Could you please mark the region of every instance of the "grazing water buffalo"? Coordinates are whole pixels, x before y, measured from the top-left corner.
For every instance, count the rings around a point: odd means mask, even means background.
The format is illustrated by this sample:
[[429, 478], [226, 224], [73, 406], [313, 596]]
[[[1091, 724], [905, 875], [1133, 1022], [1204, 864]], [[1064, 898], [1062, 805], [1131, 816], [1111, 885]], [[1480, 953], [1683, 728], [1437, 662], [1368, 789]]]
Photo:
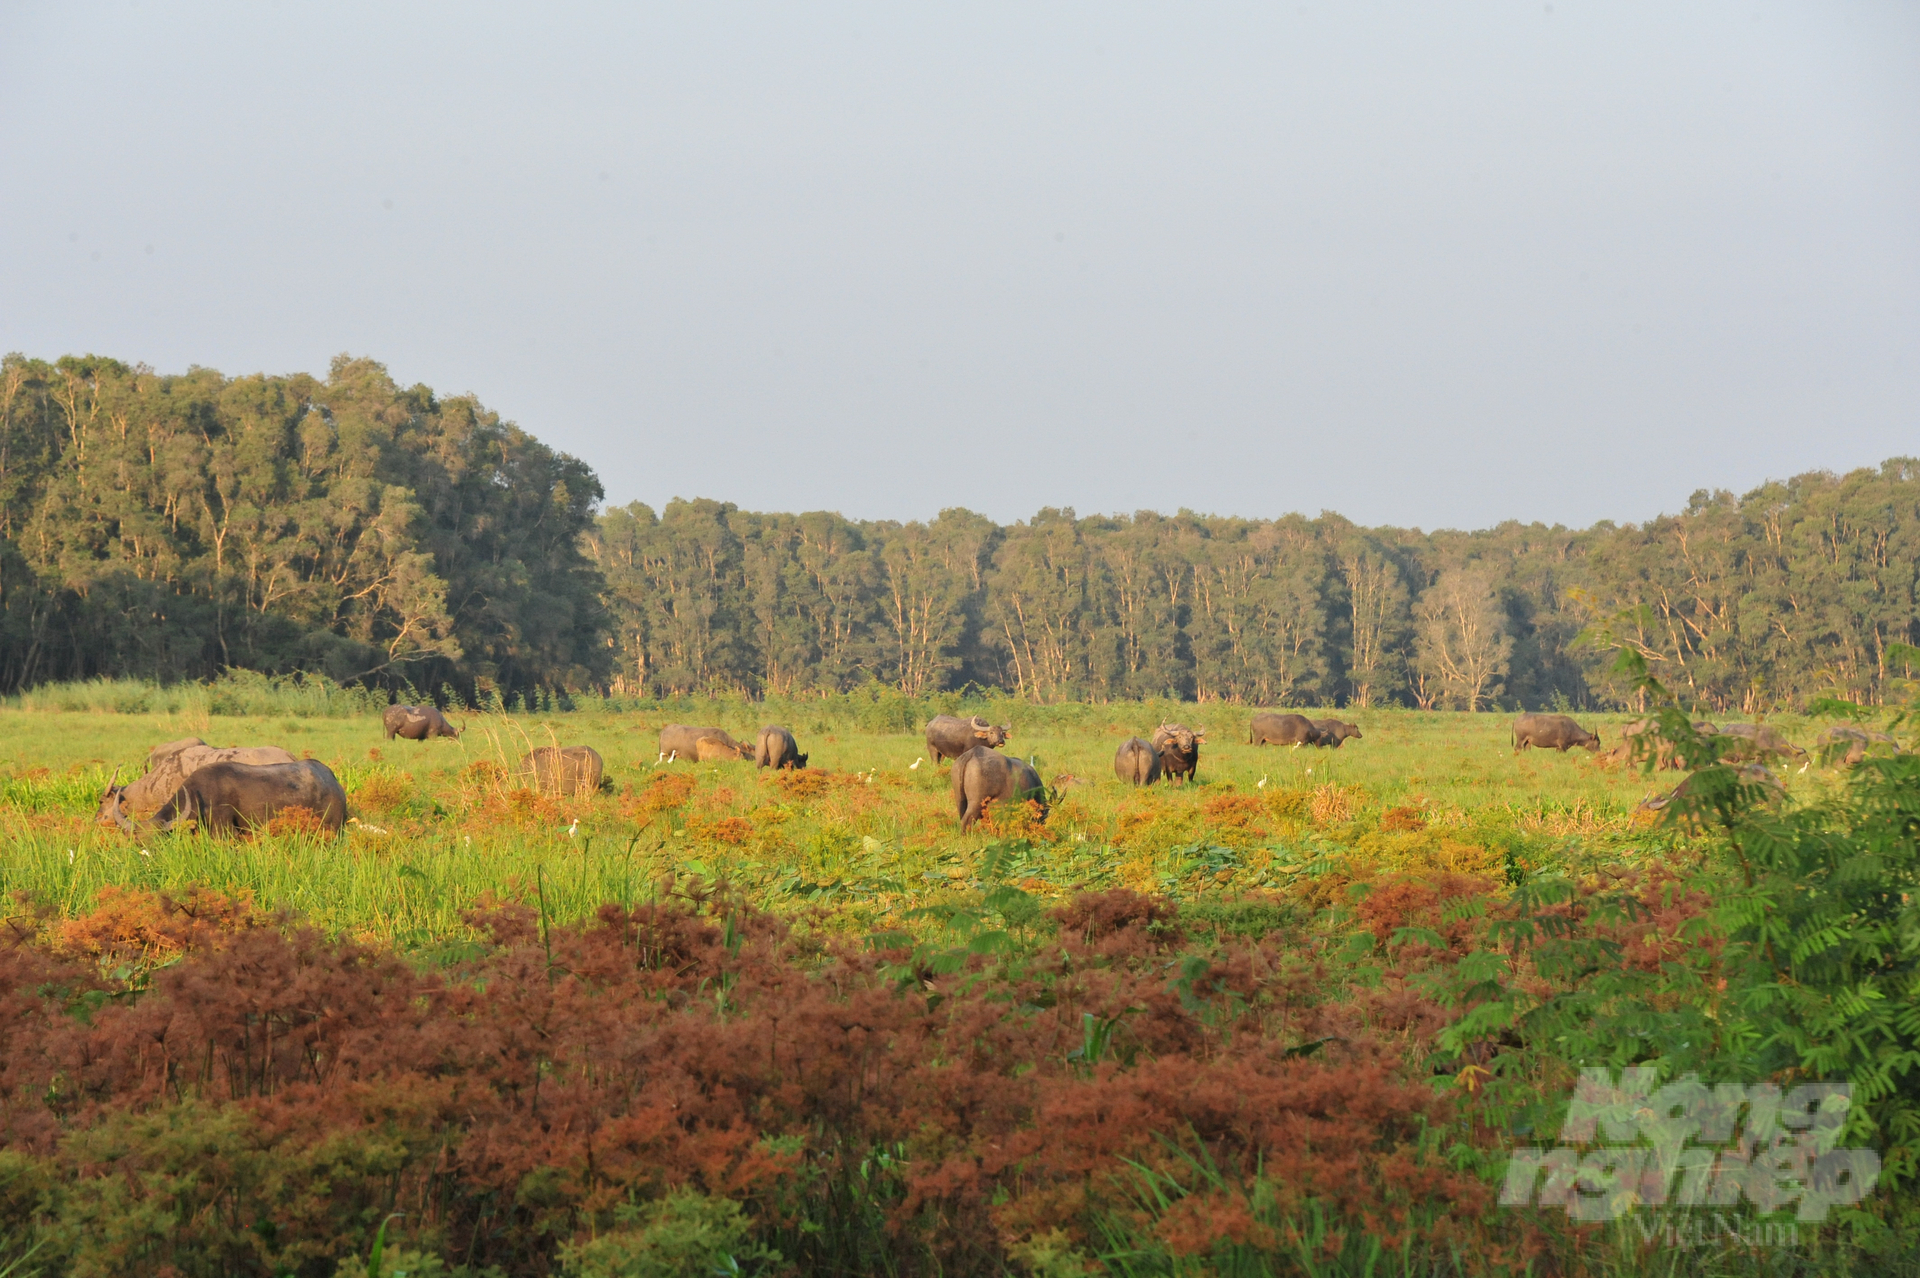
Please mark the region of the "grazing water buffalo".
[[694, 762], [708, 762], [743, 759], [752, 756], [752, 747], [737, 742], [723, 729], [716, 727], [691, 727], [677, 724], [664, 727], [660, 733], [660, 751], [664, 755]]
[[925, 739], [935, 767], [945, 758], [956, 759], [969, 750], [981, 746], [999, 748], [1013, 735], [1011, 725], [992, 725], [978, 715], [965, 720], [950, 715], [937, 715], [926, 724]]
[[1591, 751], [1598, 751], [1601, 743], [1599, 737], [1583, 729], [1568, 716], [1556, 714], [1523, 714], [1514, 721], [1512, 732], [1515, 754], [1529, 747], [1552, 748], [1562, 753], [1573, 746], [1582, 746]]
[[1844, 725], [1827, 728], [1821, 735], [1816, 743], [1822, 765], [1840, 764], [1844, 766], [1851, 766], [1862, 761], [1870, 754], [1891, 754], [1900, 752], [1898, 740], [1888, 733]]
[[391, 705], [383, 711], [383, 726], [387, 740], [396, 738], [419, 741], [435, 737], [458, 738], [458, 731], [437, 708], [430, 705]]
[[1163, 779], [1189, 781], [1195, 778], [1204, 733], [1191, 730], [1183, 725], [1162, 723], [1152, 734], [1150, 746], [1159, 757]]
[[[219, 836], [264, 825], [279, 813], [298, 808], [312, 812], [330, 832], [338, 833], [346, 821], [346, 795], [332, 772], [317, 760], [255, 765], [227, 761], [211, 763], [195, 770], [148, 823], [161, 830], [171, 830], [184, 821], [194, 822], [202, 832]], [[135, 826], [122, 815], [118, 819], [123, 829], [133, 831]]]
[[1161, 778], [1161, 759], [1150, 743], [1137, 737], [1131, 737], [1120, 746], [1116, 754], [1114, 765], [1115, 773], [1121, 780], [1136, 786], [1150, 785]]
[[1808, 752], [1788, 741], [1773, 726], [1765, 724], [1730, 724], [1720, 730], [1720, 735], [1737, 739], [1723, 752], [1722, 758], [1728, 761], [1750, 761], [1785, 755], [1795, 757], [1803, 756]]
[[1294, 746], [1322, 744], [1320, 731], [1312, 721], [1298, 714], [1261, 711], [1252, 716], [1249, 729], [1249, 743], [1258, 745], [1273, 744]]
[[1031, 799], [1039, 805], [1041, 819], [1045, 819], [1048, 809], [1045, 787], [1036, 771], [1025, 760], [1007, 757], [982, 744], [966, 751], [955, 759], [952, 774], [952, 791], [962, 832], [968, 831], [979, 818], [989, 802], [1000, 801], [1017, 802]]
[[1318, 733], [1319, 739], [1316, 744], [1338, 749], [1345, 739], [1362, 739], [1362, 734], [1358, 726], [1335, 719], [1312, 720], [1314, 727]]
[[[1658, 735], [1659, 719], [1655, 716], [1647, 716], [1624, 724], [1620, 730], [1621, 743], [1600, 756], [1601, 761], [1609, 765], [1640, 762], [1650, 758], [1657, 770], [1686, 768], [1673, 744]], [[1692, 728], [1700, 736], [1713, 736], [1720, 730], [1708, 721], [1693, 721]]]
[[522, 759], [517, 768], [518, 774], [533, 777], [537, 789], [550, 792], [579, 795], [591, 794], [601, 788], [604, 778], [604, 761], [596, 750], [585, 746], [561, 747], [548, 746], [535, 749]]
[[[1785, 787], [1778, 777], [1765, 767], [1757, 764], [1748, 764], [1737, 768], [1736, 779], [1742, 785], [1765, 787], [1770, 800], [1785, 795]], [[1695, 772], [1677, 786], [1663, 794], [1648, 798], [1639, 805], [1637, 810], [1644, 812], [1659, 812], [1692, 793], [1692, 784], [1700, 774]]]
[[128, 816], [144, 819], [166, 803], [189, 777], [208, 764], [229, 762], [258, 765], [293, 763], [297, 759], [288, 751], [275, 747], [210, 747], [197, 737], [163, 744], [149, 753], [147, 773], [125, 786], [108, 785], [96, 815], [100, 821], [111, 820], [124, 825]]
[[757, 736], [754, 751], [754, 758], [758, 767], [770, 767], [776, 769], [805, 769], [809, 756], [798, 752], [797, 743], [790, 730], [783, 726], [769, 725], [763, 727]]

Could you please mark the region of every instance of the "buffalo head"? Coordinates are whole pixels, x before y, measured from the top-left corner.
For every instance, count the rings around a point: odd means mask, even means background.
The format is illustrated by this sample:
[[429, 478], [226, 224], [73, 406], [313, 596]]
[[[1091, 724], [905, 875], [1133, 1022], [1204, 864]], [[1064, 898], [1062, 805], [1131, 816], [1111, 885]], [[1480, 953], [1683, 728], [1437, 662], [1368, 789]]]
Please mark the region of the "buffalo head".
[[974, 736], [992, 747], [998, 747], [1004, 744], [1012, 735], [1011, 725], [993, 725], [980, 716], [974, 716], [968, 721]]

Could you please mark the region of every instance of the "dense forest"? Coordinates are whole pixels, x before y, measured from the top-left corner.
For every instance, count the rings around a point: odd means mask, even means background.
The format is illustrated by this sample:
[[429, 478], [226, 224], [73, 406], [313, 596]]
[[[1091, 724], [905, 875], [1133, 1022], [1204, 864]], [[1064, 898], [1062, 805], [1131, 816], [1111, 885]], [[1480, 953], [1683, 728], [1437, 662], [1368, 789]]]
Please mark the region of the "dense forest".
[[1005, 527], [963, 509], [911, 523], [749, 512], [709, 499], [596, 511], [603, 492], [593, 471], [468, 399], [397, 386], [376, 362], [340, 357], [324, 381], [304, 375], [227, 378], [200, 368], [174, 377], [92, 356], [49, 363], [12, 355], [0, 370], [0, 688], [116, 674], [167, 680], [208, 677], [226, 668], [321, 672], [338, 681], [439, 690], [464, 698], [596, 686], [641, 696], [710, 692], [792, 695], [884, 684], [918, 696], [977, 685], [1043, 700], [1161, 696], [1274, 704], [1580, 707], [1620, 704], [1604, 646], [1575, 640], [1598, 625], [1639, 648], [1665, 683], [1704, 709], [1754, 711], [1830, 693], [1877, 703], [1888, 685], [1888, 644], [1920, 642], [1920, 460], [1902, 458], [1842, 476], [1814, 472], [1745, 494], [1697, 491], [1677, 516], [1580, 530], [1510, 522], [1473, 533], [1361, 527], [1334, 515], [1250, 519], [1180, 514], [1083, 517], [1053, 509]]

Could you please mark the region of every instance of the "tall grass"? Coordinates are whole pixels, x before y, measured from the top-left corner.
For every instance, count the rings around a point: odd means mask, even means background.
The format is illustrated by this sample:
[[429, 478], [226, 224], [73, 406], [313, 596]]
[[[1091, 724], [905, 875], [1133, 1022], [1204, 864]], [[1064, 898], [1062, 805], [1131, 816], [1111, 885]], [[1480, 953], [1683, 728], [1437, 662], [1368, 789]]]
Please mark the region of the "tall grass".
[[7, 708], [31, 711], [133, 715], [240, 716], [271, 716], [340, 718], [379, 713], [389, 701], [385, 694], [371, 689], [337, 684], [323, 675], [300, 674], [272, 676], [249, 670], [231, 670], [215, 681], [167, 684], [127, 678], [44, 684], [5, 699]]

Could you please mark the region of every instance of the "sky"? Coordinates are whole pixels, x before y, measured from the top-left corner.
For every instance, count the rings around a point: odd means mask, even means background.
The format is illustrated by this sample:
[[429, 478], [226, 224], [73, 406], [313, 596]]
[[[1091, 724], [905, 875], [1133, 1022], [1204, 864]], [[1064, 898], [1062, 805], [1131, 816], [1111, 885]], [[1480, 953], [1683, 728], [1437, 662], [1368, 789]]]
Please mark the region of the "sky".
[[1684, 507], [1689, 494], [1920, 453], [1920, 4], [1890, 2], [1135, 4], [243, 4], [11, 0], [0, 17], [0, 351], [102, 354], [168, 371], [318, 372], [342, 351], [381, 360], [399, 382], [468, 394], [597, 469], [611, 505], [708, 496], [758, 510], [836, 510], [855, 518], [924, 519], [959, 505], [1008, 521], [1051, 507], [1268, 516], [1334, 510], [1363, 523], [1427, 527], [1640, 520]]

